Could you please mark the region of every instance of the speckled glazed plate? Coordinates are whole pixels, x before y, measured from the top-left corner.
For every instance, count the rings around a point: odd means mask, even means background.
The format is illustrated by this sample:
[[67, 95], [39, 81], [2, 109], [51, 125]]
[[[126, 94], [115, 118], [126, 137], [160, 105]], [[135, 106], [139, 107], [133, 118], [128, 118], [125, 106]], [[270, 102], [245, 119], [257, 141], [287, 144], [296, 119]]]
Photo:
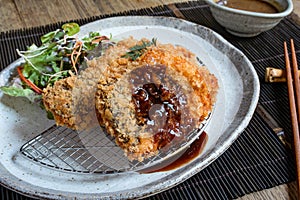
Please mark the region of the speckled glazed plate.
[[[22, 145], [52, 125], [53, 121], [47, 120], [45, 114], [38, 106], [20, 98], [12, 98], [0, 93], [0, 156], [0, 183], [9, 188], [26, 195], [34, 197], [56, 199], [64, 199], [68, 198], [77, 199], [121, 199], [145, 197], [168, 189], [196, 174], [215, 160], [229, 147], [247, 126], [254, 112], [259, 96], [259, 83], [257, 75], [252, 65], [242, 52], [238, 50], [219, 35], [207, 28], [190, 22], [175, 18], [161, 17], [131, 16], [108, 18], [90, 23], [82, 27], [79, 37], [86, 35], [91, 31], [99, 31], [105, 35], [111, 34], [116, 39], [121, 39], [132, 35], [136, 38], [156, 38], [161, 42], [182, 45], [197, 55], [200, 59], [219, 80], [220, 88], [213, 114], [205, 130], [208, 135], [208, 141], [201, 154], [189, 163], [179, 168], [170, 171], [145, 174], [134, 172], [115, 174], [85, 174], [66, 172], [43, 166], [23, 157], [19, 151]], [[11, 70], [20, 62], [16, 61], [0, 73], [0, 85], [4, 85], [7, 81]]]

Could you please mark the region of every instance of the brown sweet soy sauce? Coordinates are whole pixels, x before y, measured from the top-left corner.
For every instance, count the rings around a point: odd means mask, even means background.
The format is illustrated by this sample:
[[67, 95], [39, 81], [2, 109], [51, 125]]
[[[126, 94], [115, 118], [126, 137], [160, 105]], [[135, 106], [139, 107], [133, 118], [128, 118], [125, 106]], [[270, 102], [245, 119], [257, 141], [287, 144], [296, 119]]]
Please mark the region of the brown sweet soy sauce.
[[[163, 65], [152, 65], [151, 67], [146, 65], [131, 71], [129, 79], [133, 86], [132, 100], [136, 111], [136, 116], [141, 125], [147, 124], [147, 128], [154, 133], [154, 141], [158, 146], [159, 150], [171, 142], [174, 142], [175, 135], [172, 133], [175, 132], [182, 134], [182, 130], [187, 133], [191, 132], [193, 127], [195, 127], [195, 122], [193, 119], [189, 119], [189, 112], [185, 110], [180, 110], [180, 105], [186, 101], [181, 103], [179, 99], [184, 99], [186, 98], [177, 82], [167, 75], [167, 67]], [[198, 156], [202, 151], [207, 141], [208, 137], [206, 133], [202, 132], [198, 139], [195, 140], [181, 157], [172, 163], [157, 170], [157, 169], [149, 172], [145, 171], [140, 173], [150, 173], [162, 171], [167, 171], [175, 169], [183, 165], [188, 163]], [[167, 85], [171, 85], [172, 89], [168, 89]], [[155, 114], [157, 110], [161, 114]], [[150, 119], [152, 123], [148, 123]]]
[[279, 12], [272, 4], [265, 1], [259, 0], [227, 0], [226, 7], [234, 8], [236, 9], [250, 11], [254, 12], [267, 13], [277, 13]]
[[183, 155], [176, 160], [170, 164], [164, 167], [163, 168], [148, 172], [144, 172], [144, 173], [148, 173], [161, 172], [173, 170], [178, 168], [186, 164], [187, 164], [197, 157], [203, 150], [208, 140], [208, 136], [206, 132], [202, 132], [198, 139], [196, 139], [186, 151]]

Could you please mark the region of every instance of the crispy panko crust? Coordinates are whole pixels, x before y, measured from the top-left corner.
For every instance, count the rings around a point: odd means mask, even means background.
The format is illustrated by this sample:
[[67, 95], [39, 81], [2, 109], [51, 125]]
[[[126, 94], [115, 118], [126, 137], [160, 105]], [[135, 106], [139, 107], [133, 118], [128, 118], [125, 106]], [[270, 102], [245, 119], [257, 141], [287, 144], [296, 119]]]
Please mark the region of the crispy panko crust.
[[[204, 67], [199, 66], [195, 57], [191, 52], [182, 47], [162, 44], [149, 47], [145, 53], [141, 57], [134, 61], [121, 57], [115, 60], [114, 65], [110, 65], [100, 77], [96, 94], [96, 109], [98, 113], [98, 118], [100, 123], [106, 130], [109, 134], [116, 138], [116, 143], [123, 149], [130, 160], [142, 160], [157, 154], [160, 147], [153, 134], [147, 132], [147, 125], [137, 125], [141, 123], [136, 119], [136, 114], [132, 99], [132, 91], [126, 82], [128, 75], [133, 70], [143, 66], [151, 67], [157, 65], [167, 66], [182, 87], [181, 88], [187, 87], [193, 89], [189, 93], [187, 88], [184, 93], [189, 101], [189, 106], [182, 109], [189, 109], [190, 121], [196, 119], [197, 123], [194, 124], [193, 128], [196, 129], [199, 125], [208, 115], [212, 110], [215, 101], [218, 88], [218, 82], [215, 76], [213, 75]], [[140, 44], [142, 41], [136, 41], [136, 44]], [[178, 76], [184, 77], [179, 81]], [[187, 135], [191, 131], [187, 131], [188, 133], [182, 133]], [[185, 124], [183, 118], [181, 123]], [[184, 117], [187, 118], [186, 114]]]
[[69, 127], [73, 129], [75, 128], [75, 120], [72, 111], [73, 104], [72, 97], [72, 91], [75, 85], [76, 78], [77, 77], [73, 76], [55, 82], [53, 86], [51, 87], [49, 86], [43, 90], [43, 102], [46, 110], [51, 112], [57, 125], [61, 126], [65, 126]]
[[[147, 48], [143, 55], [134, 61], [123, 56], [130, 49], [128, 48], [149, 40], [143, 39], [139, 41], [130, 37], [119, 42], [115, 45], [106, 50], [105, 55], [87, 62], [89, 67], [78, 76], [70, 77], [56, 82], [52, 87], [50, 86], [44, 89], [43, 100], [46, 110], [50, 111], [53, 115], [57, 124], [61, 126], [66, 126], [73, 129], [83, 129], [93, 123], [88, 113], [96, 112], [97, 119], [97, 123], [103, 127], [107, 133], [114, 137], [116, 142], [124, 151], [126, 156], [131, 160], [137, 160], [141, 161], [157, 154], [160, 148], [154, 135], [148, 131], [147, 124], [142, 124], [136, 116], [136, 110], [132, 98], [132, 89], [128, 81], [132, 71], [143, 66], [165, 66], [174, 80], [180, 87], [184, 96], [189, 102], [180, 109], [188, 110], [188, 114], [182, 116], [189, 116], [189, 120], [195, 121], [192, 128], [197, 128], [202, 121], [207, 117], [212, 110], [215, 102], [218, 89], [218, 82], [216, 77], [208, 71], [206, 67], [200, 66], [194, 54], [182, 47], [169, 44], [159, 44], [153, 45]], [[171, 85], [170, 89], [174, 92]]]

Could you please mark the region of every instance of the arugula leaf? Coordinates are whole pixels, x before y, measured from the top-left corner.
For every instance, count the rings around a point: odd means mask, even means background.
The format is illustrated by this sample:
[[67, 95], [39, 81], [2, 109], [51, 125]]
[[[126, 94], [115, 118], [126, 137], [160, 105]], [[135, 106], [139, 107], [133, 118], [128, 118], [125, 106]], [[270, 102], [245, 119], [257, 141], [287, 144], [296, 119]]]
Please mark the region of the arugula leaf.
[[88, 37], [85, 37], [81, 40], [85, 43], [83, 43], [84, 48], [88, 50], [89, 51], [93, 49], [97, 46], [97, 44], [93, 44], [92, 42], [96, 37], [100, 36], [100, 33], [96, 32], [90, 32]]
[[30, 89], [25, 89], [12, 86], [2, 86], [0, 89], [3, 93], [9, 95], [9, 96], [20, 97], [24, 97], [28, 99], [32, 102], [36, 102], [41, 99], [41, 95], [37, 95], [35, 92]]
[[55, 31], [53, 31], [46, 34], [41, 37], [41, 39], [42, 45], [52, 42], [57, 41], [62, 38], [64, 37], [65, 33], [63, 30], [58, 29]]
[[[55, 31], [51, 32], [50, 32], [42, 36], [41, 39], [42, 44], [44, 44], [50, 41], [51, 40], [52, 40], [56, 33]], [[34, 50], [33, 47], [37, 47], [36, 48], [38, 47], [34, 44], [28, 49], [30, 50]]]

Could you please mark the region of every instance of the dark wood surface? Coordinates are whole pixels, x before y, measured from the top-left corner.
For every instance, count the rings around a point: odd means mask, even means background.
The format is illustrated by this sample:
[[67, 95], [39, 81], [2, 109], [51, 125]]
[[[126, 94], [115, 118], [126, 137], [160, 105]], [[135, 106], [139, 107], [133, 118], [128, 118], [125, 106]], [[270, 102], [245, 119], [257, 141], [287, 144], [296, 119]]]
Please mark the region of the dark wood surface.
[[[153, 7], [166, 4], [189, 1], [187, 0], [50, 0], [0, 0], [0, 33], [14, 29], [33, 27], [63, 21], [78, 19], [105, 14], [120, 12], [135, 9]], [[293, 0], [294, 4], [294, 12], [292, 15], [295, 21], [300, 22], [299, 18], [300, 14], [300, 0]]]

